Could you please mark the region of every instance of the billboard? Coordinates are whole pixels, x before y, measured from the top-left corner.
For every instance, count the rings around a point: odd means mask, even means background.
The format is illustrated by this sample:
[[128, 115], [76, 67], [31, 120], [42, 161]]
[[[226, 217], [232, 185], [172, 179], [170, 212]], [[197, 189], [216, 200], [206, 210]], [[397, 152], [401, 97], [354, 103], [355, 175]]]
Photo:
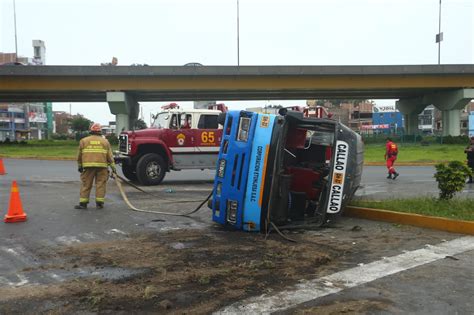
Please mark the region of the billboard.
[[363, 130], [380, 129], [389, 129], [390, 127], [390, 125], [388, 124], [377, 124], [375, 125], [361, 125], [361, 129]]
[[394, 112], [398, 112], [395, 105], [374, 105], [373, 108], [373, 113], [381, 113]]
[[47, 122], [47, 116], [45, 113], [33, 112], [29, 112], [28, 116], [29, 122], [43, 123]]

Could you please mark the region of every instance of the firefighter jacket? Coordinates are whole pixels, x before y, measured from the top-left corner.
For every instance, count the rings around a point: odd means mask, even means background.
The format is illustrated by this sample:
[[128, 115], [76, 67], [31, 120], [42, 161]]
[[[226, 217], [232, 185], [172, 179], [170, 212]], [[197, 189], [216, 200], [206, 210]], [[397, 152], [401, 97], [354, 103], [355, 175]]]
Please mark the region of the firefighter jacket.
[[109, 166], [113, 169], [115, 169], [114, 161], [110, 144], [106, 139], [99, 135], [91, 135], [80, 140], [78, 156], [77, 155], [78, 167], [84, 168], [95, 167], [106, 168]]

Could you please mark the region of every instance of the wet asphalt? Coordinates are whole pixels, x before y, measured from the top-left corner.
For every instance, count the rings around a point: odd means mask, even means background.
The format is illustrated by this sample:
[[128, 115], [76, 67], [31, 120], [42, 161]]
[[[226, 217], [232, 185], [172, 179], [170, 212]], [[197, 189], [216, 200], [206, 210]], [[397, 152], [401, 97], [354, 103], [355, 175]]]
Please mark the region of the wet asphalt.
[[[49, 247], [97, 241], [126, 238], [136, 233], [151, 231], [163, 231], [180, 228], [212, 228], [211, 213], [205, 206], [193, 219], [164, 216], [130, 211], [123, 202], [113, 182], [109, 181], [105, 210], [97, 210], [92, 207], [86, 211], [73, 210], [73, 205], [78, 202], [79, 184], [79, 175], [74, 161], [50, 161], [3, 159], [7, 174], [0, 177], [0, 214], [6, 213], [12, 180], [18, 182], [24, 210], [28, 216], [28, 222], [13, 224], [0, 223], [0, 287], [52, 282], [58, 281], [57, 276], [67, 279], [72, 275], [44, 275], [21, 273], [23, 269], [41, 265], [47, 261], [37, 253]], [[333, 301], [356, 300], [360, 298], [390, 300], [393, 307], [381, 313], [395, 313], [399, 312], [441, 314], [451, 313], [469, 314], [472, 309], [472, 297], [474, 278], [474, 250], [459, 255], [458, 260], [445, 259], [388, 277], [308, 303], [306, 307]], [[438, 192], [434, 176], [434, 166], [397, 167], [400, 177], [395, 180], [386, 179], [386, 167], [364, 167], [361, 187], [355, 196], [378, 199], [421, 195], [436, 196]], [[163, 198], [141, 200], [140, 194], [128, 189], [131, 199], [142, 207], [177, 212], [184, 212], [195, 208], [198, 203], [183, 203], [178, 201], [184, 199], [203, 200], [211, 190], [214, 170], [168, 172], [163, 185], [147, 188]], [[423, 235], [423, 229], [414, 229], [412, 248], [423, 247], [427, 239], [416, 240], [416, 235]], [[462, 195], [474, 198], [474, 185], [467, 185]], [[386, 225], [363, 220], [350, 219], [351, 224]], [[440, 233], [438, 239], [459, 237], [454, 234]], [[165, 199], [177, 201], [165, 204]]]

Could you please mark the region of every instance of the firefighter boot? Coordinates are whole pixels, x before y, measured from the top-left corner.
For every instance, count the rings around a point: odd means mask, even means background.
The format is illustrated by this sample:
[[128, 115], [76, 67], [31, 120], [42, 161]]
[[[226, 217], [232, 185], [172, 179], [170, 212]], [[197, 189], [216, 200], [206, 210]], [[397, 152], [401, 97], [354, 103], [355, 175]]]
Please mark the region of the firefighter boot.
[[104, 203], [102, 202], [96, 202], [96, 208], [99, 209], [103, 209], [104, 207]]
[[391, 179], [395, 180], [399, 175], [399, 173], [395, 172], [393, 178]]
[[387, 179], [392, 179], [392, 174], [390, 173], [388, 173]]
[[79, 205], [77, 205], [73, 208], [78, 209], [87, 209], [87, 203], [81, 202], [80, 201]]

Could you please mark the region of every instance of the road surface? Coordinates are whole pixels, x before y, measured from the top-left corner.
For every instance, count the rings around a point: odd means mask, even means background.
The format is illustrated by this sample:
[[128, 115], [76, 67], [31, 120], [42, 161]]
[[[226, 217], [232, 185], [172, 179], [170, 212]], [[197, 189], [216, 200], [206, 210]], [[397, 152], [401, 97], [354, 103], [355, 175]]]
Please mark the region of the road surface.
[[[284, 300], [289, 300], [284, 309], [272, 309], [282, 313], [345, 311], [360, 313], [390, 314], [395, 313], [470, 314], [474, 308], [472, 297], [474, 290], [474, 250], [464, 244], [462, 235], [349, 218], [344, 218], [332, 228], [306, 232], [319, 240], [348, 252], [333, 261], [334, 269], [328, 278], [347, 271], [347, 276], [365, 266], [389, 266], [390, 259], [397, 259], [397, 269], [381, 272], [365, 271], [378, 275], [369, 281], [346, 285], [351, 281], [346, 278], [344, 285], [335, 283], [330, 295], [318, 294], [307, 300], [291, 299], [292, 295], [303, 296], [285, 287], [281, 288]], [[8, 174], [0, 177], [0, 209], [2, 213], [7, 211], [11, 180], [17, 180], [28, 221], [24, 223], [0, 224], [0, 290], [12, 288], [27, 288], [31, 284], [54, 284], [73, 278], [78, 275], [67, 270], [44, 271], [45, 266], [53, 264], [47, 254], [59, 247], [90, 243], [132, 239], [135, 234], [182, 229], [200, 229], [209, 233], [216, 230], [210, 219], [210, 211], [206, 208], [192, 218], [168, 217], [130, 211], [123, 202], [115, 186], [110, 181], [105, 209], [98, 211], [94, 209], [83, 211], [74, 210], [73, 206], [78, 203], [79, 181], [75, 163], [70, 161], [44, 161], [3, 159]], [[145, 188], [161, 196], [161, 198], [144, 198], [141, 194], [130, 191], [130, 199], [139, 206], [175, 212], [184, 212], [195, 207], [198, 203], [181, 203], [183, 199], [203, 200], [212, 188], [213, 171], [182, 171], [168, 173], [163, 185]], [[398, 167], [400, 177], [395, 181], [386, 179], [385, 167], [365, 167], [361, 186], [356, 196], [367, 198], [399, 197], [437, 194], [436, 183], [433, 178], [434, 167]], [[0, 296], [0, 314], [11, 310], [11, 300]], [[456, 244], [454, 252], [447, 254], [437, 248], [443, 244]], [[467, 186], [462, 195], [473, 198], [473, 187]], [[81, 275], [92, 276], [97, 270], [81, 270]], [[414, 255], [421, 251], [422, 255], [415, 259], [410, 255]], [[229, 308], [239, 301], [229, 300]], [[418, 265], [408, 267], [416, 259]], [[50, 303], [51, 311], [58, 305]], [[179, 202], [166, 203], [166, 199]]]

